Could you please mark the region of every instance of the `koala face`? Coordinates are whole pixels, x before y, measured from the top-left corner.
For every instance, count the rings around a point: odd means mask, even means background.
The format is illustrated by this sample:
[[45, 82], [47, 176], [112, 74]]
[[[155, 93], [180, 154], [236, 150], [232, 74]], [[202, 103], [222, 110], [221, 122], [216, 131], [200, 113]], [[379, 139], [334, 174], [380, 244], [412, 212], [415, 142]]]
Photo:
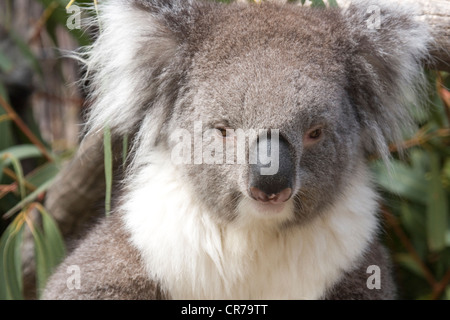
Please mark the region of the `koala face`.
[[[175, 104], [166, 126], [166, 136], [180, 128], [184, 128], [193, 138], [195, 123], [201, 123], [202, 132], [216, 131], [215, 140], [223, 153], [217, 164], [186, 163], [178, 167], [195, 194], [221, 219], [234, 220], [239, 214], [240, 204], [244, 201], [249, 211], [261, 212], [262, 217], [272, 217], [288, 205], [290, 209], [285, 217], [290, 221], [303, 221], [311, 217], [333, 201], [339, 194], [363, 157], [357, 114], [346, 90], [346, 67], [337, 51], [347, 44], [348, 40], [340, 36], [334, 38], [329, 35], [330, 30], [305, 30], [298, 21], [309, 21], [307, 16], [289, 16], [290, 11], [273, 16], [274, 8], [268, 7], [261, 11], [249, 10], [241, 15], [239, 21], [222, 21], [226, 25], [234, 25], [232, 29], [217, 25], [217, 30], [208, 30], [210, 36], [196, 35], [191, 37], [202, 39], [201, 44], [196, 44], [189, 75], [182, 91], [186, 93], [181, 102]], [[262, 177], [258, 170], [253, 170], [248, 154], [250, 146], [258, 141], [258, 137], [246, 136], [246, 163], [226, 163], [226, 146], [238, 144], [237, 130], [245, 133], [278, 130], [284, 148], [279, 148], [277, 157], [279, 161], [277, 172]], [[309, 55], [319, 47], [329, 58], [329, 63], [325, 65]], [[269, 201], [263, 197], [280, 194], [286, 189], [279, 201]], [[262, 26], [260, 15], [273, 17]], [[177, 140], [168, 144], [168, 150], [176, 149]], [[288, 36], [303, 40], [295, 42], [285, 41]], [[260, 198], [251, 188], [262, 190]], [[221, 36], [230, 40], [221, 42]], [[323, 47], [323, 41], [328, 41], [327, 47]], [[193, 144], [191, 151], [199, 150]], [[235, 133], [227, 134], [226, 129]]]
[[[259, 219], [274, 218], [283, 224], [301, 223], [321, 213], [326, 206], [332, 205], [341, 192], [365, 163], [367, 154], [377, 154], [386, 159], [389, 153], [387, 146], [401, 137], [402, 127], [410, 125], [406, 101], [414, 96], [415, 83], [419, 76], [420, 60], [426, 53], [428, 34], [427, 29], [399, 10], [383, 11], [383, 27], [378, 30], [367, 28], [369, 2], [363, 1], [345, 10], [333, 9], [325, 10], [267, 3], [256, 5], [237, 3], [225, 5], [209, 1], [124, 1], [117, 0], [103, 6], [102, 34], [89, 54], [87, 69], [93, 70], [91, 94], [93, 105], [88, 124], [91, 131], [97, 130], [108, 123], [116, 135], [135, 133], [135, 161], [130, 171], [131, 176], [138, 174], [137, 168], [150, 164], [146, 156], [157, 151], [170, 156], [179, 151], [180, 138], [188, 153], [183, 155], [184, 162], [176, 164], [181, 181], [190, 188], [192, 195], [220, 221], [236, 221], [247, 215]], [[274, 163], [263, 161], [260, 152], [253, 163], [249, 158], [254, 148], [269, 151]], [[237, 161], [237, 148], [245, 154], [244, 161]], [[270, 169], [273, 163], [277, 171], [264, 175], [262, 169]], [[232, 162], [227, 157], [227, 150], [236, 151]], [[117, 1], [128, 10], [119, 10], [113, 5]], [[245, 132], [244, 143], [237, 132]], [[214, 158], [212, 162], [205, 161], [205, 156]], [[174, 138], [176, 131], [183, 134]]]

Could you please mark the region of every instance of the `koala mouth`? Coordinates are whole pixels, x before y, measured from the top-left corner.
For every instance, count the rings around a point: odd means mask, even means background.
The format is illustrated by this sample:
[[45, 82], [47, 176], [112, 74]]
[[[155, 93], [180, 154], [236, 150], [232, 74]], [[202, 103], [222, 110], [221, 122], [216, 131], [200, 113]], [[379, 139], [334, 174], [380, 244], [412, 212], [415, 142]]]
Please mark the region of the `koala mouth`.
[[284, 202], [282, 203], [262, 202], [258, 201], [254, 201], [254, 206], [256, 210], [258, 213], [262, 213], [264, 215], [269, 215], [276, 214], [280, 213], [285, 209], [286, 205]]
[[[270, 219], [283, 220], [292, 218], [294, 211], [294, 201], [293, 197], [289, 197], [286, 201], [277, 201], [273, 200], [262, 201], [256, 200], [248, 196], [242, 197], [238, 207], [238, 211], [241, 216], [257, 218], [258, 219]], [[281, 199], [287, 195], [280, 195], [277, 199]]]

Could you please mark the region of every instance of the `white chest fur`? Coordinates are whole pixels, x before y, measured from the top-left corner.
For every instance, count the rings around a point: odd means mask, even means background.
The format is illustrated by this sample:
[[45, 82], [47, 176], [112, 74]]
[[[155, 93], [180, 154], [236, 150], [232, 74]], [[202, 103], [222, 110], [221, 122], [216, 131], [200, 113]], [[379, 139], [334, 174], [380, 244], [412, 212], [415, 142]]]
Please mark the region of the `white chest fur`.
[[[175, 169], [169, 163], [163, 166], [149, 166], [141, 171], [135, 188], [128, 196], [123, 207], [125, 225], [132, 232], [131, 240], [141, 253], [150, 277], [160, 281], [174, 299], [318, 299], [337, 281], [344, 270], [349, 270], [371, 240], [377, 230], [376, 207], [376, 196], [370, 187], [366, 173], [356, 174], [352, 185], [344, 192], [344, 196], [327, 212], [306, 225], [288, 229], [280, 229], [268, 220], [255, 220], [251, 223], [233, 223], [226, 225], [218, 225], [205, 210], [200, 207], [186, 185], [181, 184]], [[240, 211], [241, 216], [249, 213]]]

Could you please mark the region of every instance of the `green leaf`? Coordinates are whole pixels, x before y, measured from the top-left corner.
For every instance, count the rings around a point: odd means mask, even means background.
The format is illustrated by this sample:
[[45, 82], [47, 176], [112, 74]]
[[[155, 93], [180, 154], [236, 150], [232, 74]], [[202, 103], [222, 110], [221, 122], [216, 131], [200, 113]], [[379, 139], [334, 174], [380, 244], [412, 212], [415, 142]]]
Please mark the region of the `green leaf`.
[[34, 242], [35, 255], [36, 273], [37, 288], [44, 288], [47, 279], [49, 275], [49, 269], [50, 271], [49, 263], [49, 259], [48, 254], [46, 250], [46, 245], [43, 233], [37, 228], [33, 228], [32, 231]]
[[13, 63], [12, 62], [5, 54], [0, 51], [0, 70], [6, 73], [11, 71], [13, 67]]
[[329, 7], [339, 7], [339, 6], [336, 0], [328, 0], [328, 3]]
[[55, 177], [53, 177], [43, 183], [34, 191], [28, 195], [22, 200], [16, 204], [10, 209], [5, 213], [3, 217], [6, 218], [10, 217], [23, 208], [27, 205], [34, 201], [35, 201], [38, 196], [49, 188], [53, 182], [54, 178]]
[[48, 162], [39, 167], [26, 176], [26, 180], [31, 184], [35, 186], [39, 186], [47, 181], [52, 179], [56, 177], [56, 176], [59, 172], [60, 168], [53, 162]]
[[428, 244], [431, 251], [439, 251], [445, 248], [445, 242], [448, 223], [447, 217], [448, 211], [448, 198], [442, 184], [440, 158], [438, 154], [432, 152], [430, 155], [430, 173], [431, 179], [429, 183], [429, 191], [427, 194], [427, 232]]
[[48, 278], [51, 274], [56, 266], [61, 262], [65, 254], [65, 247], [63, 238], [56, 223], [43, 206], [36, 206], [42, 217], [42, 230], [36, 226], [31, 230], [33, 236], [35, 247], [36, 271], [36, 276], [38, 292], [40, 292], [44, 288]]
[[388, 170], [382, 161], [377, 161], [372, 164], [372, 168], [378, 184], [386, 191], [401, 197], [426, 205], [427, 203], [426, 195], [428, 190], [427, 187], [427, 182], [424, 176], [399, 160], [391, 160], [391, 170]]
[[[9, 147], [14, 144], [14, 141], [12, 131], [12, 124], [10, 120], [6, 120], [4, 121], [0, 121], [0, 150], [2, 150]], [[5, 88], [1, 82], [0, 83], [0, 96], [2, 96], [9, 104], [9, 98]], [[2, 116], [6, 116], [7, 114], [5, 110], [0, 106], [0, 117]]]
[[450, 247], [450, 230], [447, 230], [445, 238], [445, 242], [447, 247]]
[[399, 253], [395, 254], [395, 261], [400, 265], [407, 269], [413, 273], [421, 277], [421, 278], [425, 278], [425, 276], [422, 269], [416, 260], [414, 260], [411, 256], [411, 255], [404, 253]]
[[323, 0], [311, 0], [311, 7], [325, 8], [326, 6]]
[[412, 204], [408, 203], [408, 201], [402, 200], [400, 206], [400, 216], [401, 222], [404, 228], [412, 235], [416, 238], [421, 239], [419, 240], [425, 241], [426, 237], [425, 225], [426, 223], [425, 215], [422, 212], [422, 205], [419, 210], [417, 207]]
[[111, 133], [109, 126], [104, 127], [104, 139], [103, 143], [104, 151], [104, 156], [105, 178], [106, 185], [105, 198], [105, 213], [107, 216], [110, 214], [111, 204], [112, 180], [113, 180], [112, 173], [113, 160], [112, 156]]
[[12, 163], [17, 168], [18, 160], [26, 159], [29, 158], [33, 158], [43, 156], [39, 150], [35, 145], [31, 145], [27, 144], [28, 145], [19, 145], [10, 147], [0, 152], [0, 181], [3, 173], [3, 168], [7, 166]]
[[[79, 29], [69, 30], [66, 25], [69, 16], [65, 8], [69, 1], [61, 0], [57, 0], [58, 5], [52, 12], [46, 24], [47, 31], [49, 35], [57, 47], [58, 42], [56, 34], [59, 27], [65, 28], [73, 38], [77, 41], [80, 46], [85, 46], [90, 44], [90, 40], [87, 34], [83, 30]], [[47, 8], [48, 8], [55, 3], [55, 0], [38, 0]], [[87, 3], [92, 3], [92, 1], [78, 1], [74, 5], [78, 4]]]
[[[1, 160], [6, 153], [13, 155], [13, 157], [20, 160], [28, 158], [32, 158], [42, 156], [42, 154], [38, 148], [34, 145], [30, 144], [26, 144], [22, 145], [19, 145], [11, 147], [0, 152], [0, 158]], [[3, 161], [8, 162], [8, 159], [3, 159]]]
[[18, 182], [21, 199], [24, 199], [26, 194], [25, 187], [25, 181], [22, 167], [18, 159], [14, 157], [10, 157], [12, 163]]
[[22, 286], [22, 276], [21, 269], [22, 265], [21, 260], [21, 246], [23, 239], [23, 224], [17, 229], [17, 223], [13, 222], [8, 227], [3, 234], [0, 240], [0, 299], [7, 299], [14, 300], [23, 299]]
[[58, 227], [56, 223], [49, 213], [42, 208], [40, 211], [42, 218], [43, 228], [45, 237], [46, 247], [48, 251], [48, 255], [50, 270], [50, 272], [60, 263], [65, 255], [65, 244], [62, 236]]
[[445, 163], [443, 169], [444, 180], [447, 181], [448, 185], [450, 185], [450, 158], [448, 158]]

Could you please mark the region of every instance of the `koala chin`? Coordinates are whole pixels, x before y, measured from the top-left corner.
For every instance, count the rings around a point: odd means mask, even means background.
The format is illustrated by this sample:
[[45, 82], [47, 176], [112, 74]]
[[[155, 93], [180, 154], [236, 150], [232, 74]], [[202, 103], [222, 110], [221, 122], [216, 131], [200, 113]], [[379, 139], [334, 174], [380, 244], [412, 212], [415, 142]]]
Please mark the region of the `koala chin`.
[[[380, 242], [379, 201], [368, 167], [368, 157], [374, 154], [389, 162], [389, 144], [400, 141], [404, 129], [413, 127], [408, 108], [423, 85], [421, 70], [431, 38], [427, 25], [417, 19], [411, 5], [404, 7], [385, 1], [357, 1], [344, 8], [323, 9], [267, 2], [226, 4], [196, 0], [111, 0], [99, 4], [98, 23], [101, 28], [94, 44], [81, 53], [79, 58], [84, 62], [90, 91], [90, 106], [86, 136], [95, 135], [108, 126], [116, 140], [128, 134], [132, 143], [130, 158], [113, 213], [96, 224], [54, 272], [43, 293], [43, 299], [395, 299], [396, 291], [388, 253]], [[75, 264], [80, 269], [80, 287], [69, 289], [67, 269]], [[371, 14], [380, 14], [380, 26], [370, 26]], [[375, 267], [379, 276], [374, 287], [369, 279]]]

